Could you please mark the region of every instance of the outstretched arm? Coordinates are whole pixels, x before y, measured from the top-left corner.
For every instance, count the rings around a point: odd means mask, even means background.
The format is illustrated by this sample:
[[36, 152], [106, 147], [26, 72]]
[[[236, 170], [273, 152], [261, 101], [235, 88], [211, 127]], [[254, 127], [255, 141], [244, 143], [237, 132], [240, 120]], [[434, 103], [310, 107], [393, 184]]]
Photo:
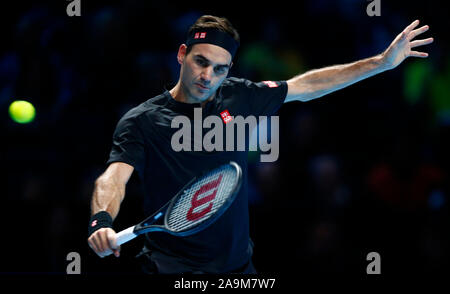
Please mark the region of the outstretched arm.
[[424, 58], [429, 57], [427, 53], [411, 50], [415, 47], [432, 43], [434, 38], [429, 38], [421, 40], [412, 40], [417, 36], [428, 30], [429, 26], [426, 25], [414, 30], [419, 25], [419, 20], [416, 20], [407, 27], [399, 34], [385, 51], [378, 55], [351, 63], [347, 64], [332, 66], [306, 72], [287, 81], [288, 85], [288, 93], [285, 102], [296, 101], [307, 101], [318, 98], [330, 93], [387, 70], [393, 69], [408, 57], [419, 57]]

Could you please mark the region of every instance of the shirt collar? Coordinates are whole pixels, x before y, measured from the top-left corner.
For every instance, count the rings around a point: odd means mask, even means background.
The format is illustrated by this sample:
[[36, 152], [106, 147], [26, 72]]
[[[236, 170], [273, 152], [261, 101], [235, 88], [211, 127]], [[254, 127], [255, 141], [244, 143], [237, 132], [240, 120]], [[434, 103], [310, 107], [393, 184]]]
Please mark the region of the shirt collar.
[[[166, 98], [167, 102], [165, 106], [170, 109], [176, 112], [183, 114], [189, 115], [193, 114], [194, 107], [195, 108], [201, 108], [201, 103], [186, 103], [175, 100], [170, 93], [167, 87], [165, 87], [165, 90], [164, 95]], [[204, 106], [203, 111], [206, 111], [216, 104], [217, 96], [216, 94], [216, 97], [212, 100], [206, 103], [205, 108]]]

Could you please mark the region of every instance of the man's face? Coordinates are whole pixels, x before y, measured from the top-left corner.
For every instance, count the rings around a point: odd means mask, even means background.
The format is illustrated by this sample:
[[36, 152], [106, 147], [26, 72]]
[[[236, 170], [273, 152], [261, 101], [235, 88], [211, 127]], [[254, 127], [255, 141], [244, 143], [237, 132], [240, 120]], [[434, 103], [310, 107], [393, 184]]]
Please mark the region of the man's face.
[[221, 47], [210, 44], [194, 44], [191, 50], [186, 56], [186, 47], [181, 46], [178, 55], [178, 59], [181, 65], [181, 73], [180, 71], [181, 84], [189, 102], [200, 103], [209, 99], [212, 98], [218, 88], [227, 76], [231, 63], [232, 58], [230, 53]]

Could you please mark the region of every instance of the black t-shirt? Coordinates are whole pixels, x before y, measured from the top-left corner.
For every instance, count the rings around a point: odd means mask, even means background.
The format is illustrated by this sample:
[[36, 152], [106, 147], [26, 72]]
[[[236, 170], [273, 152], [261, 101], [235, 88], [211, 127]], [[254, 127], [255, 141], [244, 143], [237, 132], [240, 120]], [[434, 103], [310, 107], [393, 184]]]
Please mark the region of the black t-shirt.
[[[144, 186], [144, 208], [146, 215], [156, 211], [168, 201], [190, 180], [196, 175], [230, 161], [235, 161], [241, 166], [243, 173], [243, 183], [239, 193], [230, 208], [213, 224], [199, 233], [186, 237], [175, 237], [166, 233], [152, 233], [148, 235], [153, 249], [157, 249], [153, 256], [156, 263], [183, 264], [199, 271], [214, 273], [225, 273], [244, 266], [252, 256], [252, 247], [249, 235], [247, 159], [247, 151], [174, 151], [171, 145], [172, 135], [179, 129], [170, 127], [174, 116], [185, 115], [192, 121], [194, 117], [194, 108], [200, 108], [201, 104], [190, 104], [178, 102], [167, 92], [150, 99], [127, 112], [120, 120], [114, 133], [112, 150], [108, 162], [124, 162], [134, 166]], [[203, 119], [211, 115], [220, 116], [226, 109], [231, 117], [252, 115], [256, 117], [273, 115], [283, 103], [287, 93], [287, 82], [266, 82], [255, 83], [245, 79], [227, 78], [218, 89], [215, 99], [207, 103], [202, 110]], [[203, 135], [209, 130], [204, 129]]]

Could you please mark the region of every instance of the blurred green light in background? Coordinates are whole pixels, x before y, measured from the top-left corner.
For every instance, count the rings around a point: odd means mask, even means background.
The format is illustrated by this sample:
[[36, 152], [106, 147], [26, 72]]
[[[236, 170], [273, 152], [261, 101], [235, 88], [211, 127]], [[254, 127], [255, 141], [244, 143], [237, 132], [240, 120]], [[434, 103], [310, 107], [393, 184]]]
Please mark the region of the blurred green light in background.
[[426, 104], [429, 105], [430, 109], [434, 115], [435, 121], [438, 125], [450, 126], [450, 58], [448, 58], [445, 67], [439, 71], [433, 68], [433, 64], [428, 60], [411, 62], [406, 66], [404, 78], [404, 97], [410, 105], [416, 105], [421, 99], [425, 99]]
[[440, 125], [444, 125], [449, 126], [450, 124], [450, 58], [447, 58], [446, 66], [444, 70], [433, 76], [431, 84], [431, 108], [435, 113], [437, 121]]
[[424, 94], [427, 87], [429, 81], [428, 77], [430, 76], [431, 72], [431, 64], [427, 61], [415, 61], [410, 63], [406, 66], [404, 78], [404, 96], [407, 101], [410, 105], [416, 104]]

